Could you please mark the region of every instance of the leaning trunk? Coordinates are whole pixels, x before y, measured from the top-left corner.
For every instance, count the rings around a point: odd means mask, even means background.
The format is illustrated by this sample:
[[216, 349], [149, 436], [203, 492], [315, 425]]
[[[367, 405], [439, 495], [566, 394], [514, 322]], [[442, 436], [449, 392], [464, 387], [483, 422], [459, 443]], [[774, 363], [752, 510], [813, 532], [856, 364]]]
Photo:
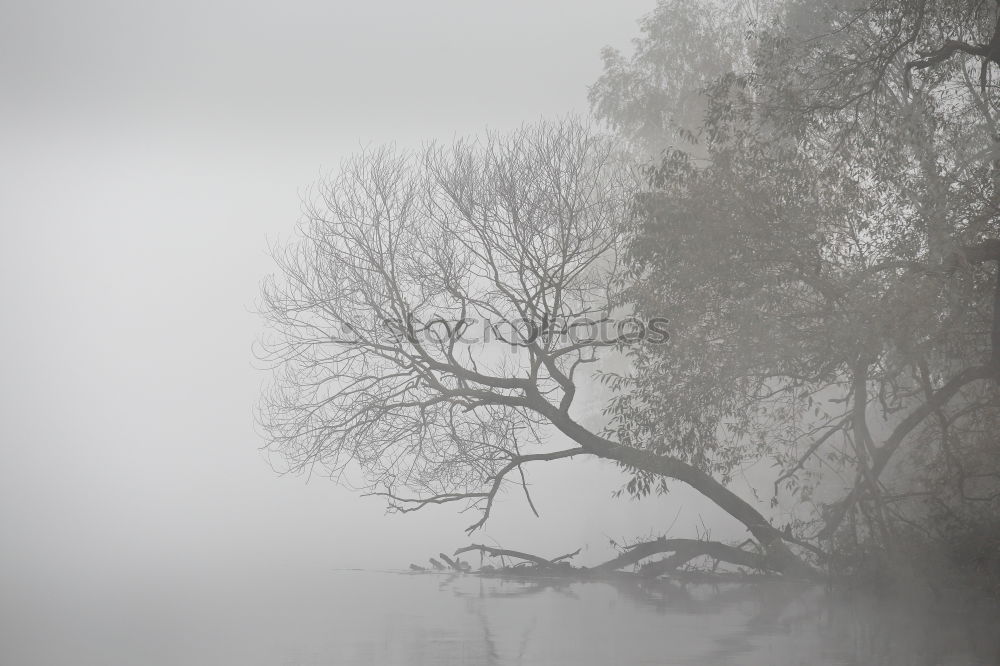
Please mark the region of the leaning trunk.
[[707, 473], [677, 458], [653, 454], [647, 451], [620, 446], [616, 446], [598, 455], [623, 463], [641, 470], [674, 479], [689, 485], [744, 525], [764, 550], [766, 568], [790, 575], [814, 576], [816, 572], [791, 551], [784, 541], [782, 533], [770, 524], [760, 512]]
[[818, 573], [788, 548], [781, 533], [756, 509], [706, 472], [675, 457], [654, 454], [649, 451], [623, 446], [596, 435], [573, 420], [563, 412], [553, 409], [544, 414], [563, 432], [570, 437], [589, 453], [596, 456], [621, 463], [643, 471], [680, 481], [692, 487], [744, 525], [763, 549], [767, 566], [771, 570], [790, 575], [813, 577]]

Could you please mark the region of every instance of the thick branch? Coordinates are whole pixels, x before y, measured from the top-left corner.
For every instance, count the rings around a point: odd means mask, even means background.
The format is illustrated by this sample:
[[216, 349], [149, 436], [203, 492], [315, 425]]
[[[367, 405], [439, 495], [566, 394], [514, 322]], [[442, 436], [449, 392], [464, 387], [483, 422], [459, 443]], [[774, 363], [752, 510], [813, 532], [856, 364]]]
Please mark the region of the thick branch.
[[[760, 569], [779, 570], [762, 555], [718, 542], [693, 539], [671, 539], [661, 538], [654, 541], [638, 544], [630, 548], [617, 557], [593, 568], [594, 571], [613, 571], [637, 563], [643, 559], [659, 553], [673, 553], [675, 555], [654, 564], [666, 570], [667, 566], [660, 563], [670, 562], [670, 568], [674, 568], [699, 556], [706, 555], [718, 560], [738, 565]], [[652, 570], [644, 567], [643, 572]]]
[[706, 472], [678, 458], [653, 453], [649, 451], [620, 445], [593, 433], [538, 397], [530, 402], [533, 408], [548, 419], [562, 432], [578, 443], [586, 452], [599, 457], [619, 462], [638, 469], [684, 482], [702, 494], [743, 524], [763, 547], [771, 560], [773, 569], [787, 573], [814, 575], [814, 571], [791, 551], [784, 543], [782, 533], [777, 529], [755, 508]]
[[957, 53], [963, 53], [974, 56], [986, 58], [993, 61], [998, 62], [988, 45], [973, 45], [962, 41], [949, 39], [945, 41], [943, 45], [937, 49], [920, 53], [921, 57], [906, 64], [906, 74], [915, 69], [925, 69], [941, 63], [949, 59]]

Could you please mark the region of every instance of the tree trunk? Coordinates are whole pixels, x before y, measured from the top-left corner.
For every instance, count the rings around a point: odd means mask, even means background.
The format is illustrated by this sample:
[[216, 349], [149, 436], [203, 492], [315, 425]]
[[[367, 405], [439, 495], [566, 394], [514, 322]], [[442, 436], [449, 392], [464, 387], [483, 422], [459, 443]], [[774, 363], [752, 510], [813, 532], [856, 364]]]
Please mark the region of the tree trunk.
[[668, 477], [686, 483], [742, 523], [764, 549], [767, 568], [791, 575], [815, 576], [816, 572], [791, 551], [785, 543], [781, 532], [770, 524], [760, 512], [710, 475], [679, 459], [617, 445], [614, 449], [598, 455], [624, 463], [641, 470]]
[[562, 411], [552, 408], [543, 412], [559, 430], [570, 437], [589, 453], [598, 457], [619, 462], [640, 470], [680, 481], [690, 486], [742, 523], [764, 549], [767, 568], [789, 575], [815, 577], [818, 573], [788, 548], [783, 539], [783, 535], [755, 508], [707, 473], [675, 457], [659, 455], [644, 450], [623, 446], [596, 435], [576, 422]]

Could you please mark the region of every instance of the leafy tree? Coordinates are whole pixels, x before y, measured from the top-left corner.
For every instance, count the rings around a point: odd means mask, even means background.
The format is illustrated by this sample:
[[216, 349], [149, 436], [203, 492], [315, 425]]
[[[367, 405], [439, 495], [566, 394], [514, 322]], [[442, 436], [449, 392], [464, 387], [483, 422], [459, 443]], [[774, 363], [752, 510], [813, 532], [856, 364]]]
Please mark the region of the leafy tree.
[[633, 41], [634, 52], [627, 57], [609, 46], [602, 53], [604, 72], [590, 89], [589, 98], [596, 115], [609, 123], [614, 130], [654, 155], [674, 144], [690, 145], [695, 139], [690, 133], [697, 129], [705, 113], [708, 100], [705, 90], [707, 84], [728, 73], [748, 55], [743, 36], [747, 28], [745, 16], [756, 14], [749, 1], [740, 3], [744, 12], [736, 12], [704, 0], [677, 0], [661, 3], [639, 23], [641, 36]]
[[[954, 511], [955, 503], [996, 502], [1000, 479], [997, 379], [1000, 375], [1000, 283], [993, 263], [1000, 259], [997, 207], [997, 88], [991, 83], [1000, 43], [997, 6], [986, 2], [940, 3], [919, 0], [906, 3], [872, 2], [840, 10], [807, 0], [788, 3], [755, 29], [748, 65], [705, 83], [706, 113], [685, 133], [700, 140], [696, 147], [671, 152], [651, 170], [645, 217], [634, 223], [628, 260], [635, 282], [624, 296], [643, 312], [656, 312], [672, 318], [672, 347], [633, 349], [636, 372], [618, 379], [624, 394], [612, 404], [622, 442], [669, 441], [671, 455], [724, 462], [740, 455], [772, 455], [780, 467], [776, 483], [810, 501], [818, 474], [846, 476], [842, 495], [817, 507], [816, 535], [832, 537], [847, 519], [890, 544], [894, 531], [914, 518], [914, 498]], [[594, 108], [616, 126], [630, 121], [615, 100], [597, 99]], [[616, 96], [622, 88], [607, 84], [603, 94]], [[657, 46], [643, 43], [639, 51], [654, 52]]]
[[[270, 351], [281, 373], [260, 414], [271, 444], [296, 470], [322, 465], [336, 475], [355, 464], [367, 489], [401, 512], [451, 502], [472, 503], [483, 511], [471, 532], [486, 522], [498, 491], [520, 481], [528, 464], [587, 455], [615, 461], [631, 472], [628, 492], [643, 496], [673, 479], [688, 484], [745, 524], [773, 571], [810, 572], [787, 543], [824, 555], [823, 538], [845, 533], [890, 543], [931, 504], [954, 517], [970, 504], [996, 508], [1000, 478], [998, 377], [1000, 368], [1000, 246], [995, 67], [1000, 49], [998, 6], [984, 2], [860, 2], [843, 9], [800, 0], [737, 15], [687, 0], [665, 0], [643, 24], [633, 57], [605, 52], [606, 72], [590, 92], [595, 112], [642, 152], [661, 156], [638, 183], [619, 142], [569, 121], [409, 153], [380, 148], [350, 159], [336, 178], [318, 186], [296, 244], [276, 252], [281, 275], [265, 284], [263, 309], [276, 331]], [[788, 491], [813, 511], [794, 534], [773, 527], [758, 509], [726, 487], [735, 469], [766, 457], [777, 462], [774, 492]], [[647, 345], [623, 335], [578, 337], [577, 321], [603, 322], [627, 312], [670, 319], [670, 345]], [[717, 543], [700, 548], [667, 540], [643, 545], [636, 553], [673, 552], [671, 567], [704, 553], [743, 563], [747, 552]], [[609, 391], [604, 430], [588, 427], [576, 396], [602, 387]], [[468, 344], [464, 334], [485, 321], [493, 342]], [[624, 356], [628, 369], [615, 374], [602, 361]], [[574, 444], [557, 450], [547, 441], [554, 430]]]

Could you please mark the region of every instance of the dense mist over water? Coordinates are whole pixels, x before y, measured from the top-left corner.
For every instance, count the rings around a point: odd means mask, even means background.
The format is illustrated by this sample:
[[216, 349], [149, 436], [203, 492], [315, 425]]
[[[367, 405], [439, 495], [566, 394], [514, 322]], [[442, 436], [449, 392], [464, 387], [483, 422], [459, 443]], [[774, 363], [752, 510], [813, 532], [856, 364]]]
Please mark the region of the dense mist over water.
[[[59, 1], [5, 7], [0, 25], [0, 279], [4, 283], [0, 377], [0, 664], [740, 664], [987, 664], [996, 653], [993, 605], [954, 583], [912, 583], [913, 598], [883, 596], [884, 568], [898, 563], [858, 540], [833, 564], [863, 576], [859, 595], [810, 584], [702, 585], [621, 577], [530, 580], [410, 571], [472, 542], [553, 557], [579, 548], [572, 565], [593, 568], [647, 538], [716, 541], [771, 573], [815, 573], [782, 560], [786, 537], [811, 568], [833, 570], [827, 553], [797, 537], [807, 523], [861, 484], [853, 467], [794, 466], [798, 450], [768, 441], [766, 455], [739, 457], [720, 446], [687, 467], [710, 488], [747, 504], [750, 515], [688, 482], [646, 486], [628, 446], [547, 462], [497, 496], [483, 530], [466, 533], [482, 514], [456, 503], [391, 514], [355, 455], [339, 484], [320, 455], [293, 472], [257, 409], [274, 380], [262, 353], [261, 280], [286, 277], [274, 256], [301, 240], [306, 202], [338, 177], [345, 159], [390, 145], [419, 164], [428, 143], [483, 147], [491, 137], [526, 137], [541, 119], [562, 119], [552, 137], [574, 136], [575, 122], [620, 138], [615, 157], [662, 155], [664, 126], [674, 131], [709, 108], [700, 94], [678, 100], [645, 85], [639, 75], [684, 90], [739, 63], [759, 43], [733, 32], [701, 38], [702, 23], [670, 21], [668, 44], [718, 41], [727, 53], [693, 54], [678, 74], [657, 70], [661, 52], [644, 52], [635, 22], [658, 6], [654, 0], [485, 4], [440, 0], [424, 3], [293, 2], [74, 3]], [[751, 185], [813, 178], [817, 188], [837, 188], [791, 160], [782, 171], [744, 165], [747, 192], [693, 179], [677, 188], [696, 201], [673, 221], [682, 231], [645, 271], [687, 260], [680, 283], [724, 270], [726, 231], [705, 225], [711, 242], [690, 241], [685, 223], [700, 229], [699, 201], [736, 206], [720, 217], [742, 220], [744, 202], [773, 203]], [[958, 470], [962, 493], [992, 492], [990, 469], [919, 441], [913, 463], [888, 468], [882, 482], [901, 480], [919, 496], [921, 471]], [[922, 375], [924, 393], [903, 388], [898, 402], [875, 392], [855, 415], [874, 440], [891, 440], [906, 401], [947, 393], [947, 376], [936, 366]], [[538, 437], [546, 453], [574, 445], [573, 427], [594, 435], [617, 423], [596, 380], [575, 396], [573, 422]], [[978, 536], [933, 559], [971, 571], [986, 588], [999, 579], [994, 544], [963, 514], [956, 534]], [[871, 308], [907, 331], [938, 291], [914, 289], [903, 302]], [[810, 394], [810, 415], [780, 433], [798, 437], [846, 400], [834, 389]], [[942, 311], [973, 312], [987, 321], [983, 273], [972, 250], [958, 263], [979, 302]], [[767, 356], [788, 342], [768, 322], [737, 331]], [[776, 468], [812, 473], [805, 498], [775, 484]], [[745, 357], [719, 353], [724, 394]], [[968, 426], [980, 454], [996, 435], [986, 419]], [[679, 131], [671, 147], [691, 148], [700, 161], [710, 142]], [[430, 488], [486, 473], [474, 467], [439, 473]], [[850, 423], [827, 423], [847, 451]], [[667, 422], [675, 415], [625, 405], [652, 421]], [[671, 336], [700, 326], [670, 316]], [[683, 283], [691, 313], [707, 300]], [[987, 225], [969, 236], [988, 250], [992, 231]], [[946, 431], [962, 414], [932, 410]], [[955, 339], [985, 337], [977, 319]], [[699, 424], [685, 422], [681, 441], [697, 441]], [[644, 40], [662, 38], [654, 20], [639, 31]], [[427, 254], [450, 247], [424, 233]], [[962, 370], [976, 381], [990, 377], [986, 366]], [[995, 497], [970, 500], [988, 517]], [[934, 246], [928, 256], [950, 267], [945, 251]], [[639, 256], [624, 246], [609, 264]], [[618, 348], [610, 370], [629, 367]], [[969, 346], [986, 358], [989, 346], [975, 339]], [[751, 3], [740, 3], [739, 16], [756, 16]], [[741, 261], [761, 254], [750, 240]], [[920, 549], [902, 540], [894, 555]], [[634, 197], [615, 201], [633, 215]], [[899, 566], [903, 580], [923, 566]], [[427, 211], [446, 200], [427, 194]], [[516, 247], [514, 232], [495, 246]], [[794, 227], [772, 235], [796, 240]]]
[[214, 576], [211, 581], [133, 581], [128, 594], [111, 590], [82, 599], [30, 604], [5, 613], [1, 630], [5, 661], [22, 665], [72, 663], [84, 666], [109, 663], [290, 665], [589, 664], [690, 664], [783, 666], [800, 664], [893, 666], [920, 663], [974, 665], [990, 663], [998, 648], [990, 606], [974, 601], [944, 606], [878, 597], [866, 593], [831, 595], [818, 588], [792, 584], [680, 586], [663, 581], [640, 584], [575, 583], [553, 580], [522, 581], [364, 571], [328, 571], [305, 578], [289, 575], [253, 580]]
[[[332, 567], [399, 567], [424, 551], [462, 546], [468, 518], [451, 511], [387, 518], [382, 504], [338, 488], [324, 478], [278, 477], [260, 452], [252, 414], [263, 378], [250, 351], [261, 325], [253, 310], [261, 276], [273, 270], [266, 244], [289, 233], [298, 217], [302, 189], [360, 145], [388, 140], [408, 144], [483, 128], [515, 127], [527, 119], [584, 108], [586, 87], [600, 70], [599, 50], [605, 43], [626, 43], [647, 2], [581, 8], [565, 4], [483, 7], [454, 3], [369, 7], [358, 3], [122, 5], [53, 3], [7, 8], [2, 24], [0, 210], [3, 227], [0, 274], [5, 282], [0, 434], [5, 456], [0, 476], [0, 602], [8, 631], [40, 640], [97, 641], [85, 621], [112, 628], [139, 611], [180, 619], [185, 603], [202, 609], [248, 580], [305, 582]], [[604, 532], [645, 530], [659, 512], [651, 507], [637, 517], [607, 500], [621, 478], [605, 465], [552, 472], [554, 482], [575, 490], [538, 499], [545, 521], [537, 521], [516, 497], [501, 506], [491, 534], [546, 551], [585, 541], [606, 549]], [[157, 611], [162, 595], [183, 592], [188, 600]], [[560, 58], [537, 68], [540, 55], [554, 52]]]

